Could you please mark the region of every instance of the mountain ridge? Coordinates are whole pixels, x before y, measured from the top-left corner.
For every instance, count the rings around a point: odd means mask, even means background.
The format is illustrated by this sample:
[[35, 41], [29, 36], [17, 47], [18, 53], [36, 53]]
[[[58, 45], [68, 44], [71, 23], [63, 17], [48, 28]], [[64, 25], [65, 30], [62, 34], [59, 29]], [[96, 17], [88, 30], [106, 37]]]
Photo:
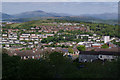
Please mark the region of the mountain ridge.
[[92, 17], [97, 19], [101, 19], [105, 20], [110, 19], [117, 19], [118, 17], [117, 13], [110, 13], [96, 14], [89, 14], [75, 15], [63, 13], [58, 13], [46, 12], [41, 10], [37, 10], [35, 11], [31, 11], [23, 12], [18, 14], [10, 15], [6, 13], [2, 13], [2, 18], [4, 19], [17, 18], [26, 18], [39, 17], [60, 17], [69, 16], [73, 16], [86, 17]]
[[4, 13], [0, 13], [2, 16], [1, 18], [0, 16], [0, 20], [1, 19], [4, 21], [10, 21], [19, 22], [23, 22], [35, 20], [48, 19], [50, 18], [55, 19], [57, 18], [58, 19], [68, 20], [77, 21], [94, 22], [99, 22], [104, 23], [104, 21], [107, 21], [107, 23], [111, 23], [111, 21], [116, 24], [118, 19], [118, 17], [117, 13], [111, 13], [97, 14], [88, 14], [78, 15], [74, 15], [63, 13], [58, 13], [46, 12], [41, 10], [38, 10], [34, 11], [29, 11], [18, 14], [11, 15]]

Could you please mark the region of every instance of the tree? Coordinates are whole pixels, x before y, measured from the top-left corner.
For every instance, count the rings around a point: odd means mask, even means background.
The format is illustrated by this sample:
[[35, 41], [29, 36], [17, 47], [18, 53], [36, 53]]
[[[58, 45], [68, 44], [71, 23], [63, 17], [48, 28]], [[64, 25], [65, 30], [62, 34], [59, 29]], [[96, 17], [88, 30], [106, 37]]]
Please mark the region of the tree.
[[69, 53], [73, 53], [74, 52], [73, 49], [69, 47], [68, 50]]
[[18, 56], [10, 56], [7, 54], [5, 54], [9, 52], [5, 49], [3, 49], [2, 52], [2, 76], [3, 80], [5, 80], [13, 78], [17, 80], [18, 80], [19, 70], [19, 65], [20, 57]]
[[[113, 61], [109, 62], [107, 60], [103, 66], [101, 62], [97, 62], [87, 63], [85, 65], [82, 63], [78, 63], [79, 58], [75, 61], [70, 60], [72, 59], [65, 57], [67, 56], [63, 56], [63, 53], [57, 52], [52, 52], [50, 55], [48, 52], [44, 54], [48, 54], [47, 55], [45, 59], [42, 58], [38, 60], [39, 59], [33, 59], [21, 60], [20, 57], [16, 56], [11, 56], [7, 55], [8, 51], [3, 49], [2, 52], [2, 62], [3, 60], [2, 69], [2, 80], [10, 80], [8, 79], [16, 80], [33, 79], [38, 80], [48, 78], [48, 79], [51, 78], [89, 78], [119, 78], [120, 70], [119, 71], [120, 64], [120, 60], [119, 56], [117, 61]], [[78, 68], [82, 65], [84, 65], [84, 68]]]
[[104, 46], [103, 44], [101, 48], [108, 48], [110, 47], [106, 44], [104, 44]]
[[78, 48], [77, 49], [80, 51], [85, 51], [85, 46], [84, 45], [80, 45], [76, 47]]

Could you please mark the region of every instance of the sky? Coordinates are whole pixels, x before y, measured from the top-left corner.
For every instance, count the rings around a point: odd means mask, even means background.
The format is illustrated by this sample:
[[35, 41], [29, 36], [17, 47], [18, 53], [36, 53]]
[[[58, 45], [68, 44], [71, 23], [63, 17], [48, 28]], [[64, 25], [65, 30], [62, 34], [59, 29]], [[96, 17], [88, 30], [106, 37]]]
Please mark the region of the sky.
[[116, 2], [120, 1], [120, 0], [1, 0], [4, 2]]
[[3, 13], [12, 14], [18, 14], [23, 12], [32, 11], [41, 10], [46, 12], [61, 13], [65, 13], [74, 15], [89, 14], [96, 14], [111, 13], [117, 13], [118, 9], [118, 3], [116, 2], [3, 2], [2, 5], [2, 11]]

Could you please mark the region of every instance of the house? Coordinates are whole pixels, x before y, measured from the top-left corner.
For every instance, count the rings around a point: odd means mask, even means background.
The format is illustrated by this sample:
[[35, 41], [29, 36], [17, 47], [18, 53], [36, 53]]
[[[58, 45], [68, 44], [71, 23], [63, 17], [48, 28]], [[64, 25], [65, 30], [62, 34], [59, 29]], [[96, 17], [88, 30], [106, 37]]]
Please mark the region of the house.
[[66, 46], [73, 46], [70, 42], [66, 42], [65, 45]]
[[78, 45], [84, 45], [85, 42], [79, 42]]
[[101, 46], [101, 44], [99, 43], [96, 43], [92, 44], [92, 47], [96, 48], [100, 48]]
[[31, 44], [32, 45], [28, 45], [28, 48], [33, 48], [35, 46]]
[[120, 48], [118, 47], [115, 47], [111, 48], [105, 48], [107, 49], [101, 48], [95, 48], [95, 51], [104, 51], [115, 52], [119, 52], [120, 50]]
[[96, 42], [100, 42], [102, 40], [97, 39]]
[[110, 41], [110, 36], [104, 36], [104, 43], [106, 43]]
[[25, 42], [23, 41], [21, 41], [20, 44], [25, 44]]
[[65, 54], [62, 56], [69, 55], [68, 49], [64, 48], [63, 47], [62, 52]]
[[73, 48], [74, 53], [73, 51], [73, 53], [78, 55], [79, 54], [79, 50], [77, 48]]
[[84, 24], [81, 24], [81, 26], [84, 26]]
[[20, 35], [20, 38], [28, 38], [30, 36], [24, 35]]
[[17, 37], [9, 37], [9, 40], [17, 40]]
[[2, 38], [2, 42], [5, 42], [9, 40], [3, 39]]
[[85, 51], [87, 52], [80, 52], [79, 55], [79, 62], [92, 62], [93, 60], [97, 60], [98, 59], [98, 55], [94, 52], [90, 53], [92, 52], [89, 52]]
[[42, 32], [42, 30], [38, 30], [38, 32]]
[[33, 40], [37, 39], [38, 41], [38, 36], [36, 35], [34, 36], [30, 36], [30, 39]]
[[10, 45], [8, 44], [6, 44], [5, 47], [10, 47]]
[[116, 39], [117, 38], [113, 37], [109, 40], [112, 41]]
[[27, 43], [32, 45], [33, 43], [34, 42], [29, 42]]
[[38, 41], [34, 41], [34, 44], [38, 44]]
[[20, 37], [19, 40], [24, 40], [24, 38], [22, 37]]
[[88, 41], [91, 41], [93, 39], [88, 39]]
[[33, 26], [31, 29], [35, 29]]
[[96, 36], [98, 34], [93, 34], [93, 36]]
[[9, 44], [9, 41], [4, 41], [6, 42], [2, 42], [2, 44]]
[[87, 37], [90, 39], [91, 39], [95, 38], [92, 36]]
[[110, 47], [108, 48], [118, 47], [116, 45], [110, 42], [109, 42], [106, 44]]
[[54, 43], [52, 42], [47, 43], [50, 45]]
[[22, 51], [15, 51], [12, 53], [16, 53], [18, 57], [19, 56], [20, 56], [22, 60], [23, 59], [40, 59], [43, 55], [41, 50], [33, 51], [35, 50], [26, 50]]
[[24, 36], [30, 36], [30, 34], [21, 34]]
[[73, 45], [77, 44], [75, 43], [77, 42], [72, 42]]
[[19, 44], [19, 40], [17, 40], [13, 42], [17, 43], [15, 44]]
[[46, 36], [54, 36], [54, 34], [46, 34]]
[[75, 26], [81, 24], [79, 23], [74, 23], [73, 25]]
[[63, 48], [62, 47], [61, 52], [65, 54], [62, 56], [68, 55], [72, 55], [70, 56], [75, 55], [79, 55], [79, 50], [76, 48], [71, 48], [73, 49], [73, 53], [72, 54], [70, 53], [69, 52], [67, 48]]
[[120, 55], [120, 53], [118, 52], [114, 52], [100, 51], [81, 51], [79, 54], [79, 62], [92, 62], [96, 60], [100, 60], [105, 61], [106, 60], [110, 61], [113, 60], [117, 60], [117, 59]]
[[10, 45], [11, 44], [14, 44], [14, 41], [13, 40], [9, 40]]
[[7, 34], [2, 34], [3, 37], [7, 37]]
[[87, 48], [91, 47], [92, 44], [90, 43], [86, 43], [88, 44], [85, 44], [86, 49]]
[[24, 39], [28, 41], [29, 39], [30, 38], [26, 38]]

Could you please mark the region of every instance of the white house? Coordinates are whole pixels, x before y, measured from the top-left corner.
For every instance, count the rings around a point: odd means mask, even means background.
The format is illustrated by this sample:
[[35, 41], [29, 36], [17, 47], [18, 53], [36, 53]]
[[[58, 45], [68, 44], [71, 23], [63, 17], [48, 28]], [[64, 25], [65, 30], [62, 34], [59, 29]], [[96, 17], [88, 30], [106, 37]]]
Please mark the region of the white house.
[[79, 42], [78, 45], [84, 45], [85, 42]]
[[2, 36], [7, 37], [7, 34], [2, 34]]
[[38, 41], [34, 41], [34, 44], [38, 44]]
[[104, 36], [104, 43], [106, 43], [110, 41], [110, 36]]

